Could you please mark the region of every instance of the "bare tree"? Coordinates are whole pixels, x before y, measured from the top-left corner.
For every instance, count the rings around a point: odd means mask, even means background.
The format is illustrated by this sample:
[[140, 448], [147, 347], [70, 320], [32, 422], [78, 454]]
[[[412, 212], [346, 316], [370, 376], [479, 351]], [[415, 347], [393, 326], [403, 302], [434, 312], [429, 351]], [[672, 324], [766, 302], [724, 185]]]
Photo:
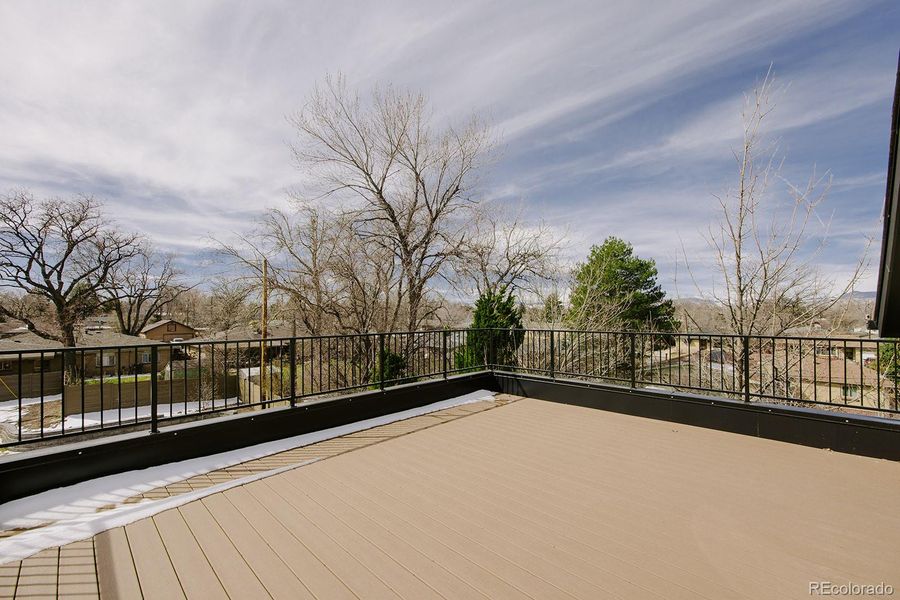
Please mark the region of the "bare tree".
[[253, 288], [246, 280], [230, 277], [220, 277], [213, 282], [211, 291], [206, 299], [207, 308], [204, 312], [206, 316], [203, 324], [209, 326], [215, 331], [227, 331], [237, 326], [249, 323], [257, 312], [257, 305], [250, 302], [251, 294]]
[[166, 312], [174, 319], [195, 326], [206, 326], [210, 325], [209, 318], [209, 305], [212, 299], [207, 294], [197, 288], [192, 288], [179, 295], [170, 302], [166, 308]]
[[149, 322], [158, 317], [164, 308], [191, 288], [180, 282], [181, 273], [173, 264], [172, 255], [158, 256], [148, 243], [138, 247], [137, 253], [127, 261], [123, 261], [111, 268], [108, 278], [101, 288], [118, 321], [119, 331], [129, 335], [138, 335]]
[[337, 331], [358, 333], [395, 328], [399, 320], [401, 302], [404, 298], [403, 283], [398, 277], [394, 256], [379, 245], [368, 244], [354, 231], [352, 216], [298, 204], [295, 211], [269, 210], [251, 233], [241, 236], [236, 243], [219, 242], [220, 251], [245, 273], [244, 282], [259, 281], [263, 256], [268, 260], [270, 290], [286, 299], [285, 304], [310, 334], [317, 335]]
[[104, 303], [102, 292], [113, 270], [132, 259], [138, 252], [138, 239], [136, 235], [117, 232], [103, 218], [100, 204], [92, 198], [84, 196], [69, 200], [51, 199], [39, 201], [27, 192], [14, 192], [0, 199], [0, 287], [16, 289], [46, 299], [53, 309], [53, 327], [41, 327], [27, 314], [17, 313], [15, 308], [0, 303], [0, 313], [22, 320], [30, 330], [42, 337], [58, 341], [68, 347], [76, 345], [75, 330], [80, 320], [98, 311]]
[[[817, 210], [827, 195], [830, 179], [829, 174], [819, 177], [814, 172], [804, 186], [788, 184], [782, 176], [777, 148], [765, 140], [765, 127], [775, 107], [773, 99], [774, 80], [769, 72], [746, 100], [743, 112], [743, 137], [741, 145], [734, 153], [738, 169], [737, 187], [717, 197], [720, 218], [708, 231], [707, 240], [714, 253], [717, 274], [722, 278], [723, 284], [711, 292], [712, 297], [725, 311], [726, 320], [732, 332], [742, 335], [780, 335], [790, 328], [809, 324], [829, 311], [858, 282], [866, 264], [864, 258], [858, 262], [846, 283], [842, 287], [821, 271], [816, 262], [827, 241], [827, 223], [819, 236], [814, 235], [813, 227], [820, 222]], [[781, 198], [775, 184], [780, 182], [785, 184]]]
[[372, 247], [380, 247], [397, 261], [404, 284], [405, 304], [405, 326], [412, 331], [432, 315], [425, 298], [431, 281], [442, 273], [448, 260], [459, 253], [466, 225], [463, 213], [470, 205], [476, 170], [489, 145], [487, 129], [473, 118], [462, 130], [449, 127], [436, 132], [430, 123], [424, 96], [392, 89], [375, 90], [372, 103], [364, 105], [357, 94], [349, 91], [343, 78], [327, 79], [324, 86], [316, 90], [303, 110], [291, 118], [300, 138], [292, 149], [299, 166], [312, 170], [323, 184], [322, 196], [342, 199], [352, 205], [355, 230]]
[[[715, 271], [722, 283], [706, 293], [697, 285], [699, 291], [721, 308], [725, 329], [741, 336], [779, 336], [798, 327], [821, 336], [829, 332], [821, 324], [842, 322], [843, 318], [834, 312], [851, 304], [841, 301], [850, 295], [865, 269], [868, 243], [845, 283], [839, 283], [822, 270], [818, 262], [828, 240], [828, 222], [820, 218], [819, 212], [829, 190], [830, 174], [819, 176], [814, 171], [803, 186], [791, 185], [781, 174], [783, 163], [776, 144], [768, 140], [765, 131], [774, 110], [775, 83], [770, 70], [747, 98], [742, 112], [743, 134], [741, 145], [733, 152], [737, 167], [737, 184], [718, 197], [719, 219], [709, 228], [706, 238], [715, 258]], [[712, 350], [728, 358], [726, 367], [735, 371], [730, 385], [736, 393], [754, 386], [761, 393], [784, 396], [799, 388], [794, 374], [816, 349], [816, 344], [773, 338], [749, 341], [745, 338]], [[696, 285], [690, 262], [685, 255], [689, 272]], [[688, 315], [689, 320], [696, 324], [698, 320]]]
[[512, 212], [494, 202], [477, 206], [466, 238], [453, 262], [457, 287], [470, 288], [462, 290], [468, 292], [472, 287], [479, 296], [489, 292], [495, 294], [502, 289], [514, 291], [521, 295], [539, 297], [543, 294], [543, 288], [554, 280], [559, 270], [557, 259], [563, 240], [550, 226], [542, 222], [531, 225], [524, 222], [521, 209]]

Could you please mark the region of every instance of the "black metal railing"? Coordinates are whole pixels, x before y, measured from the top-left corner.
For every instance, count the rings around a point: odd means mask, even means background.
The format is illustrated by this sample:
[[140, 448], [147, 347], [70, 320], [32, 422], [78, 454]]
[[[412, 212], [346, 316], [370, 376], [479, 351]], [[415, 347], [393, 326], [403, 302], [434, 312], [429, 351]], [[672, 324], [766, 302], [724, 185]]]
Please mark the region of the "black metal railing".
[[376, 389], [422, 380], [447, 377], [460, 372], [485, 369], [486, 362], [461, 353], [471, 332], [464, 330], [427, 331], [295, 337], [260, 340], [208, 340], [171, 343], [140, 341], [132, 345], [64, 348], [28, 348], [0, 351], [0, 447], [11, 446], [123, 428], [144, 427], [156, 432], [162, 424], [234, 412], [244, 412], [323, 399], [348, 392]]
[[461, 329], [245, 340], [188, 341], [169, 344], [142, 340], [127, 346], [28, 349], [0, 351], [0, 446], [10, 446], [85, 434], [138, 427], [157, 431], [161, 424], [279, 406], [292, 406], [347, 393], [489, 369], [626, 386], [697, 393], [746, 401], [775, 402], [889, 416], [900, 415], [898, 341], [881, 339], [744, 336], [720, 334], [538, 330]]
[[554, 377], [589, 380], [627, 386], [715, 395], [749, 402], [762, 401], [804, 406], [818, 406], [852, 412], [879, 413], [886, 417], [900, 414], [900, 367], [897, 341], [869, 338], [821, 338], [790, 336], [745, 336], [724, 334], [578, 331], [566, 330], [524, 330], [523, 342], [517, 347], [513, 364], [492, 364], [491, 367]]

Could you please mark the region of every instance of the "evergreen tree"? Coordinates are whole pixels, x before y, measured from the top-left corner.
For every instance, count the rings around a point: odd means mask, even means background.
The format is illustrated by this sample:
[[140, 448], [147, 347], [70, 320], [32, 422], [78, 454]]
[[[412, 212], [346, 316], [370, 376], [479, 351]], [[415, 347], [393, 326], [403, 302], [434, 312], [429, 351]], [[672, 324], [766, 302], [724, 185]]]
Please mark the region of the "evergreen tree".
[[674, 331], [681, 325], [675, 317], [673, 302], [665, 297], [665, 293], [657, 282], [658, 273], [654, 260], [635, 257], [632, 245], [616, 237], [609, 237], [599, 246], [592, 246], [587, 262], [576, 267], [574, 284], [571, 297], [570, 320], [574, 320], [576, 315], [589, 315], [593, 312], [599, 312], [610, 306], [619, 307], [619, 317], [624, 327], [629, 330]]
[[512, 292], [505, 287], [495, 292], [489, 290], [482, 294], [476, 302], [472, 325], [467, 333], [465, 346], [456, 353], [456, 368], [468, 368], [482, 366], [490, 363], [507, 366], [514, 364], [516, 351], [524, 339], [523, 321], [524, 307], [517, 304]]
[[882, 376], [890, 380], [896, 385], [900, 382], [900, 358], [897, 351], [897, 343], [893, 344], [879, 344], [879, 363]]
[[553, 324], [561, 321], [564, 315], [565, 311], [563, 304], [561, 300], [556, 292], [552, 292], [545, 298], [542, 314], [542, 318], [544, 322]]

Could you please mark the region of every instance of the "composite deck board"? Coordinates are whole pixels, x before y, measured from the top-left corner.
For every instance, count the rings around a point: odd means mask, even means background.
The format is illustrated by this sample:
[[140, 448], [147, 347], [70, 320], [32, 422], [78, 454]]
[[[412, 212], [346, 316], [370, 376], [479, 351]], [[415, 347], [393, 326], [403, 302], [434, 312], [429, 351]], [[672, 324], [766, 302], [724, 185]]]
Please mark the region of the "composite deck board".
[[0, 599], [4, 600], [14, 598], [20, 569], [20, 563], [9, 563], [4, 565], [0, 565]]
[[[338, 486], [336, 495], [344, 500], [347, 504], [387, 529], [433, 561], [459, 578], [483, 595], [492, 598], [532, 598], [528, 594], [502, 579], [490, 570], [488, 565], [482, 566], [462, 548], [453, 546], [450, 542], [424, 530], [390, 510], [370, 501], [368, 497], [347, 486]], [[319, 486], [327, 486], [327, 475], [323, 474], [310, 485]]]
[[[636, 598], [659, 599], [808, 598], [810, 581], [885, 583], [900, 587], [900, 513], [893, 509], [900, 494], [900, 464], [624, 415], [532, 400], [524, 400], [404, 435], [207, 497], [96, 538], [101, 595], [141, 584], [146, 598], [163, 588], [195, 598], [199, 592], [184, 582], [193, 575], [210, 594], [224, 591], [233, 597], [382, 598]], [[354, 441], [333, 441], [325, 449], [354, 449], [366, 436], [360, 432]], [[35, 585], [41, 583], [42, 569], [34, 568]], [[400, 424], [391, 428], [392, 435], [407, 432]]]
[[[476, 532], [475, 539], [486, 545], [494, 542], [533, 557], [560, 571], [566, 577], [578, 578], [592, 586], [584, 590], [587, 596], [595, 596], [600, 592], [625, 597], [638, 593], [648, 593], [659, 598], [697, 598], [697, 591], [672, 585], [671, 580], [664, 580], [639, 565], [585, 544], [580, 544], [563, 535], [560, 530], [536, 520], [530, 521], [514, 510], [500, 497], [494, 505], [485, 504], [483, 496], [468, 493], [465, 486], [445, 485], [447, 480], [428, 481], [425, 477], [421, 478], [428, 486], [427, 490], [412, 491], [412, 486], [404, 486], [404, 495], [392, 494], [390, 490], [383, 490], [387, 502], [395, 502], [444, 516], [443, 521], [449, 526], [465, 524], [468, 530]], [[473, 504], [463, 509], [457, 506], [471, 499]], [[603, 582], [598, 592], [596, 582]], [[423, 477], [412, 471], [412, 476]]]
[[400, 537], [380, 519], [375, 519], [346, 502], [343, 496], [332, 494], [316, 480], [308, 480], [304, 492], [314, 501], [344, 523], [358, 532], [381, 550], [403, 564], [446, 598], [484, 600], [489, 597], [457, 576], [437, 559], [430, 556], [418, 548], [412, 543]]
[[58, 562], [59, 548], [53, 548], [41, 552], [22, 561], [19, 571], [16, 592], [16, 598], [33, 597], [56, 597], [58, 590]]
[[372, 572], [364, 563], [357, 560], [311, 520], [293, 506], [286, 502], [269, 488], [266, 482], [263, 480], [245, 487], [270, 513], [281, 521], [293, 534], [304, 542], [316, 556], [322, 562], [340, 578], [342, 582], [360, 598], [397, 598], [401, 597]]
[[[663, 502], [658, 510], [651, 505], [645, 503], [637, 508], [638, 509], [630, 520], [626, 520], [625, 526], [629, 528], [636, 527], [632, 524], [640, 524], [642, 519], [646, 521], [648, 516], [657, 513], [666, 520], [669, 526], [661, 525], [654, 525], [657, 531], [667, 531], [671, 534], [675, 534], [675, 538], [681, 538], [685, 535], [690, 535], [692, 531], [680, 531], [671, 525], [679, 525], [680, 523], [672, 521], [667, 513], [676, 512], [671, 505], [665, 495], [656, 495]], [[583, 503], [586, 495], [589, 503], [594, 504], [603, 500], [602, 498], [593, 499], [589, 496], [595, 491], [598, 486], [592, 485], [579, 488], [572, 480], [565, 482], [562, 486], [563, 489], [574, 489], [579, 492], [573, 499], [569, 499], [566, 503], [566, 508], [561, 508], [562, 512], [571, 507], [572, 504]], [[508, 472], [504, 465], [496, 464], [501, 461], [499, 454], [493, 453], [489, 456], [493, 462], [489, 475], [493, 480], [504, 477], [503, 474]], [[628, 497], [627, 495], [621, 498], [616, 498], [611, 502], [605, 502], [606, 505], [615, 507], [617, 512], [627, 511], [630, 507], [627, 501]], [[551, 483], [555, 475], [548, 473], [544, 478], [538, 473], [533, 473], [534, 476], [529, 479], [533, 482], [538, 482]], [[704, 498], [689, 498], [689, 504], [696, 507], [703, 506]], [[471, 465], [471, 469], [478, 469], [480, 464], [484, 464], [484, 460], [480, 455]], [[646, 542], [655, 540], [651, 530], [644, 535], [638, 537]], [[540, 486], [533, 486], [532, 494], [539, 494], [543, 492]], [[721, 495], [716, 495], [718, 501], [727, 503], [730, 499], [726, 498]], [[516, 487], [523, 487], [523, 478], [516, 478]], [[625, 477], [615, 476], [613, 479], [620, 484]], [[583, 520], [591, 517], [587, 513], [580, 516], [578, 520]], [[632, 486], [631, 491], [631, 495], [635, 495], [640, 491]], [[734, 563], [735, 570], [740, 571], [741, 563]], [[545, 490], [551, 490], [555, 485], [544, 485]], [[535, 504], [533, 496], [528, 498], [528, 502], [533, 505]], [[690, 490], [681, 490], [681, 495], [687, 495]], [[456, 465], [448, 464], [446, 469], [452, 469]], [[563, 449], [566, 454], [571, 454], [570, 450]], [[659, 481], [659, 476], [652, 479], [655, 482]], [[527, 468], [534, 470], [534, 463]], [[471, 477], [471, 473], [466, 473], [466, 477]], [[885, 548], [886, 552], [891, 552], [890, 548]], [[610, 521], [609, 515], [603, 518]], [[399, 469], [406, 465], [398, 465]], [[875, 544], [877, 550], [880, 544]], [[833, 559], [831, 564], [837, 564]], [[464, 457], [457, 457], [462, 461]], [[510, 492], [515, 491], [511, 487]], [[699, 506], [694, 502], [700, 502]], [[851, 537], [854, 532], [850, 531]], [[805, 541], [799, 540], [806, 545]], [[780, 564], [781, 571], [784, 571]], [[456, 440], [464, 442], [466, 440]], [[538, 461], [530, 461], [533, 463]], [[559, 505], [559, 501], [555, 504]]]
[[301, 491], [296, 489], [283, 479], [276, 479], [266, 482], [274, 492], [301, 512], [320, 529], [328, 533], [331, 538], [359, 562], [365, 564], [376, 576], [401, 597], [410, 598], [420, 598], [424, 600], [437, 600], [443, 597], [400, 563], [371, 542], [355, 530], [338, 519], [332, 514], [324, 510]]
[[100, 595], [106, 598], [142, 598], [142, 592], [133, 557], [124, 528], [120, 527], [101, 532], [94, 538]]
[[59, 557], [58, 580], [57, 596], [62, 599], [75, 598], [83, 600], [99, 597], [99, 592], [96, 569], [96, 559], [93, 539], [87, 539], [60, 547]]
[[[461, 450], [455, 463], [442, 466], [440, 481], [434, 483], [438, 489], [441, 481], [452, 481], [455, 467], [461, 469], [462, 484], [457, 493], [464, 493], [474, 478], [478, 485], [474, 486], [482, 497], [488, 495], [506, 512], [515, 511], [521, 526], [540, 528], [542, 523], [557, 522], [557, 530], [582, 539], [589, 546], [601, 541], [604, 546], [613, 546], [633, 536], [656, 547], [660, 544], [662, 536], [668, 533], [677, 540], [680, 536], [644, 523], [647, 514], [656, 507], [645, 504], [638, 506], [633, 519], [610, 523], [609, 514], [596, 518], [603, 507], [628, 503], [629, 498], [591, 498], [592, 489], [579, 489], [572, 481], [562, 482], [552, 480], [555, 475], [535, 469], [533, 460], [528, 468], [528, 483], [520, 476], [512, 476], [506, 468], [495, 468], [500, 460], [496, 453], [488, 456], [495, 466], [480, 474], [485, 462], [485, 456], [478, 454], [472, 462], [464, 462]], [[636, 563], [642, 563], [647, 548], [638, 551], [633, 558]], [[617, 547], [616, 556], [628, 555], [627, 548]], [[427, 479], [429, 468], [418, 472], [415, 476]], [[585, 525], [597, 526], [602, 529], [585, 533]], [[411, 459], [398, 467], [411, 467], [415, 459]], [[573, 487], [579, 492], [573, 498], [570, 492]], [[559, 494], [560, 489], [569, 491]]]
[[[486, 565], [494, 574], [524, 591], [534, 598], [577, 598], [578, 596], [555, 585], [540, 575], [547, 575], [552, 579], [557, 577], [545, 564], [529, 564], [527, 557], [511, 558], [509, 550], [501, 547], [489, 547], [474, 540], [471, 536], [477, 534], [471, 531], [460, 531], [444, 523], [438, 515], [423, 513], [404, 505], [401, 517], [406, 523], [406, 527], [414, 526], [428, 533], [436, 540], [440, 540], [479, 564]], [[370, 504], [374, 503], [389, 507], [390, 502], [379, 502], [379, 497], [370, 486], [364, 503]], [[363, 474], [364, 478], [380, 477], [369, 471]], [[593, 598], [597, 597], [597, 591], [593, 589]], [[349, 477], [343, 477], [343, 481], [349, 481]]]
[[191, 532], [179, 511], [171, 510], [156, 515], [153, 519], [169, 555], [185, 594], [189, 598], [229, 598], [201, 547]]
[[[419, 476], [430, 485], [428, 494], [447, 494], [460, 500], [472, 500], [475, 505], [471, 510], [492, 518], [501, 526], [544, 542], [552, 538], [555, 549], [567, 551], [581, 559], [595, 559], [601, 569], [608, 567], [626, 577], [637, 569], [644, 569], [645, 552], [619, 539], [634, 533], [611, 527], [603, 521], [587, 515], [570, 518], [571, 513], [561, 508], [562, 500], [541, 486], [525, 491], [506, 484], [503, 477], [495, 472], [491, 478], [479, 476], [472, 465], [459, 474], [448, 468], [442, 471], [439, 479], [430, 478], [420, 471]], [[667, 562], [658, 561], [654, 567], [666, 579], [687, 583], [688, 589], [701, 590], [711, 582], [702, 576]], [[732, 596], [727, 589], [720, 588], [714, 598], [726, 598]], [[653, 575], [637, 577], [646, 585], [652, 584]], [[477, 479], [477, 486], [471, 486], [473, 477]]]
[[271, 596], [257, 575], [246, 562], [227, 535], [221, 528], [202, 502], [196, 501], [182, 506], [178, 508], [191, 532], [200, 545], [223, 587], [231, 598], [267, 598]]
[[[884, 511], [885, 499], [897, 491], [897, 464], [890, 463], [693, 428], [679, 432], [706, 439], [709, 457], [721, 453], [723, 440], [735, 441], [731, 456], [716, 469], [693, 456], [679, 457], [681, 444], [675, 443], [663, 454], [640, 465], [631, 464], [627, 472], [598, 477], [587, 486], [570, 480], [560, 487], [579, 493], [568, 494], [567, 508], [602, 489], [601, 480], [616, 482], [610, 488], [620, 493], [605, 505], [614, 508], [601, 518], [611, 522], [613, 515], [636, 513], [623, 521], [628, 530], [649, 522], [655, 530], [681, 541], [695, 537], [693, 528], [718, 543], [737, 537], [738, 544], [733, 550], [749, 554], [744, 560], [715, 561], [715, 569], [730, 568], [737, 574], [757, 560], [762, 573], [784, 576], [793, 570], [812, 576], [822, 572], [818, 565], [827, 565], [830, 576], [885, 577], [885, 565], [897, 559], [898, 519], [895, 511]], [[453, 436], [460, 447], [480, 452], [473, 466], [499, 460], [503, 449], [482, 451], [484, 434], [473, 430], [470, 445], [467, 437]], [[829, 488], [842, 477], [832, 470], [836, 463], [846, 463], [849, 485], [863, 502], [847, 502], [846, 494], [830, 495]], [[478, 427], [486, 425], [510, 448], [513, 432], [496, 430], [505, 426], [517, 430], [514, 418], [502, 421], [479, 420]], [[810, 478], [796, 479], [792, 463], [793, 456], [802, 457], [809, 468], [817, 468], [818, 482], [810, 489]], [[587, 453], [604, 458], [596, 463], [599, 471], [609, 471], [609, 464], [628, 464], [626, 455], [610, 460], [602, 450], [588, 447], [592, 438], [584, 438]], [[746, 536], [727, 534], [741, 528], [762, 545], [772, 545], [769, 553], [748, 553]], [[740, 478], [728, 465], [728, 461], [746, 465], [751, 477]], [[494, 480], [508, 473], [503, 465], [492, 463], [487, 475]], [[584, 445], [561, 445], [558, 450], [565, 456], [577, 454]], [[666, 483], [665, 471], [672, 470], [672, 457], [683, 474]], [[656, 543], [651, 530], [634, 537], [646, 545]], [[645, 501], [638, 511], [631, 510], [643, 495], [647, 501], [658, 500], [658, 511]], [[515, 478], [515, 488], [525, 488], [537, 478]], [[694, 519], [672, 519], [672, 514], [692, 514]], [[722, 518], [722, 522], [704, 526], [706, 519]], [[550, 444], [538, 444], [544, 454], [551, 452]], [[882, 508], [857, 511], [859, 504]], [[757, 462], [769, 462], [758, 476]], [[569, 433], [580, 426], [577, 421], [571, 424]], [[638, 420], [657, 426], [667, 426], [657, 422]], [[535, 443], [529, 431], [525, 441]], [[613, 422], [622, 416], [608, 415]], [[644, 485], [634, 474], [645, 477]], [[863, 553], [849, 548], [867, 548]], [[698, 566], [706, 564], [690, 557]], [[558, 475], [549, 473], [546, 482]], [[653, 471], [662, 462], [663, 470]], [[523, 416], [528, 404], [523, 402]], [[418, 456], [414, 447], [409, 453]], [[614, 443], [628, 445], [619, 439]]]
[[186, 598], [181, 585], [153, 519], [143, 519], [130, 524], [125, 527], [125, 532], [133, 558], [143, 597], [149, 600]]
[[[714, 469], [714, 463], [704, 463], [697, 457], [686, 457], [689, 467], [699, 462], [698, 475], [705, 473], [716, 474], [706, 485], [682, 486], [684, 479], [673, 475], [657, 458], [642, 468], [658, 488], [677, 488], [680, 507], [670, 502], [661, 494], [651, 495], [650, 499], [663, 500], [662, 510], [667, 521], [674, 516], [689, 517], [697, 512], [699, 503], [708, 505], [714, 509], [756, 499], [748, 508], [752, 511], [781, 511], [793, 513], [790, 521], [795, 527], [812, 531], [835, 528], [834, 516], [853, 508], [867, 525], [877, 524], [895, 532], [900, 528], [900, 515], [895, 511], [885, 511], [883, 501], [897, 485], [897, 473], [882, 479], [864, 467], [878, 467], [874, 470], [896, 471], [896, 463], [836, 454], [764, 440], [745, 438], [752, 451], [735, 457], [739, 462], [749, 465], [746, 469]], [[764, 471], [754, 474], [757, 467], [753, 463], [766, 460], [764, 452], [772, 452], [774, 443], [777, 454], [798, 452], [806, 458], [815, 457], [820, 464], [810, 463], [807, 468], [817, 470], [817, 478], [797, 477], [793, 468], [783, 468], [776, 455]], [[754, 527], [784, 538], [783, 544], [794, 544], [795, 552], [805, 551], [810, 544], [801, 536], [787, 534], [777, 518], [760, 518]], [[829, 487], [823, 479], [838, 462], [847, 462], [847, 473], [841, 484], [847, 484], [854, 492], [848, 495], [845, 490], [823, 493]], [[826, 563], [846, 562], [844, 551], [839, 545], [821, 544], [815, 551], [832, 554], [824, 557]], [[866, 542], [867, 547], [876, 553], [896, 551], [896, 545], [890, 537], [877, 537]], [[872, 528], [844, 527], [840, 533], [849, 539], [870, 533]], [[706, 430], [690, 432], [699, 436], [710, 436], [713, 442], [725, 433]], [[579, 497], [600, 488], [595, 481], [590, 481], [580, 489]], [[621, 474], [615, 481], [620, 482], [634, 476], [634, 472]], [[570, 454], [572, 450], [560, 447], [560, 453]], [[620, 504], [627, 507], [624, 496], [620, 496]], [[678, 447], [674, 444], [667, 452], [676, 452]], [[859, 568], [868, 562], [860, 561]]]
[[258, 533], [253, 525], [222, 495], [217, 494], [203, 500], [204, 505], [234, 545], [248, 565], [256, 574], [271, 596], [276, 599], [283, 598], [310, 599], [315, 598], [294, 573], [272, 550], [263, 537]]
[[[427, 485], [427, 492], [412, 500], [413, 503], [430, 503], [435, 495], [459, 499], [461, 504], [470, 499], [473, 513], [481, 513], [486, 528], [514, 531], [528, 543], [553, 541], [554, 550], [566, 550], [576, 557], [573, 566], [585, 559], [593, 559], [598, 566], [641, 582], [651, 590], [657, 577], [646, 569], [646, 551], [623, 545], [622, 540], [635, 532], [609, 527], [606, 522], [591, 517], [604, 505], [588, 501], [581, 514], [571, 517], [573, 500], [554, 493], [553, 486], [543, 485], [545, 479], [538, 475], [532, 476], [533, 487], [525, 491], [504, 483], [509, 476], [505, 470], [496, 470], [487, 477], [479, 477], [476, 472], [482, 460], [459, 464], [462, 473], [453, 473], [453, 465], [448, 465], [440, 471], [440, 477], [430, 477], [428, 468], [408, 471]], [[680, 588], [665, 587], [666, 596], [684, 596], [687, 589], [693, 590], [685, 597], [695, 597], [704, 586], [703, 576], [675, 568], [671, 564], [657, 562], [654, 568], [665, 572], [676, 581], [696, 579], [697, 585]], [[712, 598], [730, 597], [726, 589], [717, 588]], [[407, 460], [401, 465], [395, 465], [397, 469], [410, 467]], [[647, 531], [647, 538], [654, 539], [654, 531]], [[473, 476], [478, 483], [472, 485]]]
[[312, 553], [307, 546], [243, 488], [236, 488], [223, 495], [245, 518], [252, 523], [258, 533], [265, 538], [275, 555], [291, 568], [297, 578], [319, 599], [332, 598], [336, 600], [348, 600], [356, 597], [345, 584]]
[[[412, 488], [417, 485], [414, 480], [401, 481], [402, 494], [382, 487], [370, 481], [366, 487], [366, 502], [398, 507], [400, 512], [414, 519], [417, 515], [426, 521], [430, 518], [478, 544], [552, 584], [556, 581], [577, 597], [593, 598], [603, 596], [625, 597], [642, 589], [611, 571], [592, 570], [587, 576], [577, 563], [583, 559], [576, 555], [560, 557], [556, 541], [549, 538], [534, 543], [524, 542], [515, 530], [498, 523], [506, 509], [502, 503], [487, 507], [489, 512], [483, 512], [477, 507], [484, 504], [483, 500], [476, 498], [472, 504], [465, 503], [465, 498], [455, 494], [432, 496], [433, 486], [423, 494], [416, 494], [416, 498], [410, 498]], [[342, 482], [352, 481], [356, 473], [339, 473]], [[488, 519], [477, 519], [479, 513]]]

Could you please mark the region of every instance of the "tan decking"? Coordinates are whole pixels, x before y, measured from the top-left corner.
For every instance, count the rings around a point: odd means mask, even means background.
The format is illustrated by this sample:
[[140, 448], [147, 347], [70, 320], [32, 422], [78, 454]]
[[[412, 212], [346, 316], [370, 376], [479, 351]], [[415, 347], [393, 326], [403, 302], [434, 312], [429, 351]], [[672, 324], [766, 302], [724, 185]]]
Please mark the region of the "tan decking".
[[105, 597], [357, 598], [709, 598], [809, 598], [809, 581], [900, 584], [900, 464], [840, 454], [703, 429], [532, 400], [524, 400], [362, 448], [193, 502], [94, 537], [100, 591]]

